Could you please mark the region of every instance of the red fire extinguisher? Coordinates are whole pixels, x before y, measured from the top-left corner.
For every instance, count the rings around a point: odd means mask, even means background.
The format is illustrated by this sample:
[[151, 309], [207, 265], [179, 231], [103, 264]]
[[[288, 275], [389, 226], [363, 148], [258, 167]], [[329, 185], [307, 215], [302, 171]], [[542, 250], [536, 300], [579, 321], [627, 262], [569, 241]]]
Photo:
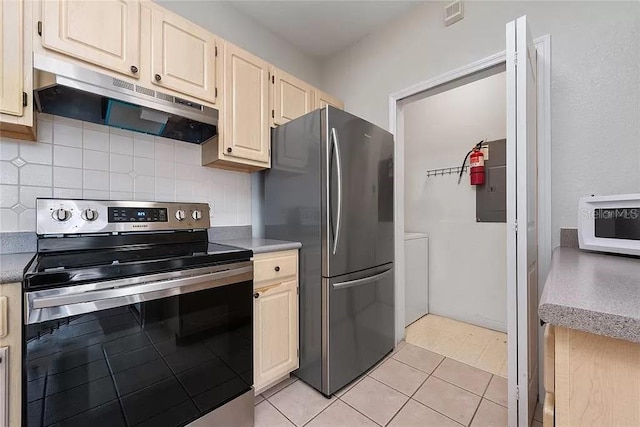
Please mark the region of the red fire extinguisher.
[[470, 182], [471, 185], [483, 185], [485, 182], [484, 155], [481, 149], [485, 141], [483, 140], [474, 146], [472, 150], [467, 153], [460, 171], [458, 183], [460, 183], [461, 178], [464, 171], [467, 158], [469, 158], [470, 168], [469, 166]]

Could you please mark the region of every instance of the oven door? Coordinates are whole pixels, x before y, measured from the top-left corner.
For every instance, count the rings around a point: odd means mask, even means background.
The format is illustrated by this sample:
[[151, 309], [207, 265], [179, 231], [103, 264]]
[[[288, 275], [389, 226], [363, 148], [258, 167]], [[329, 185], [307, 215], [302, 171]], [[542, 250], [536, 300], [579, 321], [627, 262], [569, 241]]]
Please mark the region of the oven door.
[[184, 271], [174, 278], [154, 279], [136, 278], [132, 284], [108, 289], [102, 284], [27, 293], [25, 299], [24, 410], [25, 425], [29, 427], [52, 426], [184, 426], [250, 390], [253, 383], [252, 263], [248, 262], [235, 269], [217, 268], [192, 274]]

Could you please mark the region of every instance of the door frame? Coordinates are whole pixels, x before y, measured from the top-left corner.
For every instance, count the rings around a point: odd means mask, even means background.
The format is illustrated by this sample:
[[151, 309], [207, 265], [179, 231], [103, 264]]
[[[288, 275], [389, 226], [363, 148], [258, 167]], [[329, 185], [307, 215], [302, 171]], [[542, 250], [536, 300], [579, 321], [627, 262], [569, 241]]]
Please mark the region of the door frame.
[[[552, 245], [551, 200], [551, 115], [550, 111], [551, 77], [551, 35], [545, 35], [534, 40], [537, 53], [538, 99], [538, 157], [538, 254], [539, 260], [538, 283], [538, 300], [542, 292], [545, 279], [548, 273], [551, 261]], [[506, 51], [503, 51], [427, 80], [423, 81], [389, 95], [389, 130], [395, 137], [395, 145], [394, 154], [396, 171], [404, 171], [404, 101], [416, 95], [476, 74], [506, 63]], [[396, 269], [395, 274], [395, 283], [400, 284], [405, 282], [404, 264], [405, 260], [404, 247], [404, 173], [394, 173], [394, 237]], [[395, 286], [395, 332], [396, 344], [405, 338], [405, 286]], [[539, 400], [543, 401], [544, 391], [542, 378], [543, 370], [541, 366], [539, 370], [540, 381]], [[542, 328], [538, 329], [539, 356], [537, 360], [542, 361]], [[515, 375], [511, 371], [516, 365], [509, 362], [509, 376]], [[508, 390], [509, 394], [514, 394], [514, 399], [508, 399], [515, 402], [515, 390]]]

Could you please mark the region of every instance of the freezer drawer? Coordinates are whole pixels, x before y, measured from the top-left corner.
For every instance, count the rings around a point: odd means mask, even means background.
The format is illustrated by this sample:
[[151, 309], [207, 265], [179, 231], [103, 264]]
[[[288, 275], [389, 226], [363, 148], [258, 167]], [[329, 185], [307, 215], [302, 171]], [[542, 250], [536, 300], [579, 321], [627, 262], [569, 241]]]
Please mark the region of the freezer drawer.
[[393, 349], [394, 345], [394, 288], [393, 263], [360, 272], [329, 279], [323, 279], [323, 289], [328, 296], [326, 309], [329, 315], [325, 319], [325, 330], [328, 334], [328, 338], [325, 356], [328, 363], [324, 370], [323, 391], [327, 395], [337, 391], [361, 375]]

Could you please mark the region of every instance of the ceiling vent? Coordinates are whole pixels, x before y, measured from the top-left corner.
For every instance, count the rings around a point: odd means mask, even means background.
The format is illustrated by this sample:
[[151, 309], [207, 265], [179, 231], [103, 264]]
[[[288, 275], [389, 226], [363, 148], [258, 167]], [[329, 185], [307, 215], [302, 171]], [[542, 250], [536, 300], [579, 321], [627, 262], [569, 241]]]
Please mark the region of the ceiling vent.
[[445, 9], [444, 18], [445, 26], [449, 26], [463, 19], [464, 15], [464, 11], [463, 4], [462, 0], [458, 0], [446, 6]]

